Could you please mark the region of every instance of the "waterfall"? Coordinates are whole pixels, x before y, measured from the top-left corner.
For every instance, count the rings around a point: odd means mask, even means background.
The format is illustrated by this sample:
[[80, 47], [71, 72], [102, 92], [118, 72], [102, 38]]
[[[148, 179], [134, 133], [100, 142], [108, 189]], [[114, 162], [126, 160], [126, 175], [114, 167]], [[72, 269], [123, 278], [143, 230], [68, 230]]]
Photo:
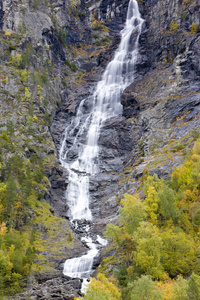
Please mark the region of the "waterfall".
[[[89, 206], [90, 202], [89, 191], [89, 180], [90, 176], [96, 174], [98, 170], [98, 154], [99, 150], [98, 141], [101, 127], [105, 121], [120, 114], [122, 110], [120, 99], [123, 91], [128, 85], [134, 81], [134, 69], [138, 53], [138, 42], [143, 20], [140, 16], [137, 0], [130, 0], [128, 8], [126, 23], [121, 33], [121, 41], [119, 46], [114, 55], [114, 57], [107, 67], [93, 94], [87, 99], [82, 100], [77, 111], [77, 113], [71, 124], [66, 128], [59, 155], [62, 166], [67, 169], [69, 175], [66, 193], [66, 197], [69, 208], [69, 218], [78, 225], [78, 220], [84, 219], [90, 224], [92, 220], [92, 214]], [[87, 254], [80, 257], [66, 260], [63, 273], [73, 278], [86, 278], [91, 276], [94, 257], [98, 255], [97, 243], [93, 242], [90, 236], [88, 224], [85, 229], [85, 237], [82, 238], [90, 249]], [[137, 33], [134, 44], [130, 47], [130, 39], [133, 32]], [[106, 241], [98, 236], [96, 242], [106, 245]], [[85, 101], [89, 101], [90, 105], [89, 111]]]

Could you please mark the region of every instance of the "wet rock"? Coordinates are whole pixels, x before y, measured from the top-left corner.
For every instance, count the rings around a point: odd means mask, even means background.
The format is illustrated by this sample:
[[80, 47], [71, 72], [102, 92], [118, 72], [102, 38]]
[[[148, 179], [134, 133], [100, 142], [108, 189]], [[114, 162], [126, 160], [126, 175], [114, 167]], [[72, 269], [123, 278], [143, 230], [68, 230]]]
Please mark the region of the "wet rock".
[[[129, 47], [129, 51], [133, 51], [135, 47], [135, 44], [137, 40], [139, 32], [141, 32], [138, 30], [140, 29], [136, 27], [131, 34]], [[136, 23], [135, 26], [137, 26], [137, 20], [134, 22]]]
[[100, 264], [101, 263], [101, 259], [103, 259], [99, 256], [97, 257], [95, 257], [93, 263], [93, 269], [96, 270]]
[[105, 121], [105, 122], [102, 127], [102, 129], [107, 128], [117, 128], [117, 127], [121, 125], [119, 124], [124, 124], [122, 123], [126, 120], [123, 116], [119, 115], [119, 116], [108, 119], [110, 120]]
[[74, 148], [71, 148], [67, 153], [67, 157], [66, 157], [68, 161], [70, 161], [75, 160], [78, 156], [78, 152], [79, 154], [78, 149]]
[[74, 288], [78, 290], [79, 290], [81, 289], [81, 285], [82, 283], [80, 279], [79, 278], [71, 280], [66, 283], [68, 285], [70, 285]]
[[115, 149], [119, 148], [119, 143], [118, 134], [116, 130], [117, 129], [109, 129], [102, 131], [99, 138], [99, 144], [107, 148], [117, 148]]
[[138, 101], [137, 100], [137, 96], [133, 91], [129, 92], [125, 91], [122, 96], [121, 101], [122, 104], [124, 109], [123, 110], [123, 115], [128, 118], [129, 117], [134, 117], [138, 115], [140, 111], [140, 105]]

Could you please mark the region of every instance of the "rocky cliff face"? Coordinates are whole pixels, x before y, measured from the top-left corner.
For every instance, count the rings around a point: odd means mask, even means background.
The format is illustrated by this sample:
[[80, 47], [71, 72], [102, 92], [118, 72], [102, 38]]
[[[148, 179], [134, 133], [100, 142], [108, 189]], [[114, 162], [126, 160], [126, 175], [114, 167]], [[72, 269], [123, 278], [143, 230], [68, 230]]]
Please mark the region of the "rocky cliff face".
[[[180, 157], [180, 152], [175, 154], [174, 163], [169, 155], [170, 162], [163, 162], [161, 153], [164, 149], [173, 152], [178, 148], [187, 148], [193, 139], [194, 130], [199, 128], [199, 65], [200, 65], [198, 52], [199, 38], [198, 30], [199, 26], [199, 4], [195, 1], [146, 1], [144, 5], [141, 5], [141, 10], [146, 16], [146, 22], [143, 33], [140, 40], [140, 52], [141, 56], [138, 62], [138, 66], [136, 72], [136, 81], [124, 91], [122, 98], [122, 103], [124, 107], [124, 112], [134, 136], [140, 123], [140, 131], [143, 130], [142, 136], [138, 136], [137, 144], [145, 159], [151, 155], [151, 162], [147, 161], [142, 164], [144, 167], [153, 165], [153, 161], [157, 166], [155, 170], [161, 177], [163, 172], [166, 176], [174, 164], [179, 163]], [[131, 155], [130, 163], [135, 154], [135, 148]], [[157, 152], [156, 158], [153, 152]], [[138, 167], [141, 171], [142, 166]]]
[[[67, 183], [67, 176], [58, 164], [57, 155], [65, 127], [72, 119], [81, 100], [89, 95], [110, 59], [119, 42], [119, 31], [123, 26], [126, 16], [128, 1], [108, 0], [71, 1], [59, 0], [40, 1], [34, 0], [2, 0], [0, 4], [0, 20], [1, 36], [0, 40], [1, 56], [1, 129], [5, 132], [8, 119], [12, 121], [15, 127], [15, 142], [22, 156], [28, 159], [34, 153], [46, 159], [46, 171], [49, 181], [42, 196], [53, 206], [51, 211], [61, 217], [66, 219], [68, 207], [64, 198], [64, 193]], [[199, 33], [200, 5], [199, 1], [181, 0], [148, 0], [139, 2], [140, 10], [145, 21], [139, 43], [139, 55], [135, 73], [135, 80], [122, 94], [123, 115], [106, 123], [102, 129], [99, 141], [100, 146], [100, 173], [91, 180], [90, 188], [92, 213], [95, 218], [93, 233], [102, 233], [107, 223], [113, 221], [117, 215], [118, 205], [117, 201], [125, 191], [132, 193], [139, 189], [141, 178], [144, 172], [154, 172], [161, 176], [167, 176], [175, 165], [180, 164], [186, 148], [190, 146], [198, 135], [199, 128], [200, 92], [200, 37]], [[74, 235], [74, 243], [66, 250], [55, 250], [51, 269], [39, 273], [39, 285], [30, 281], [29, 293], [32, 299], [52, 299], [56, 296], [60, 299], [72, 299], [79, 294], [80, 283], [78, 280], [70, 282], [61, 275], [62, 263], [66, 258], [82, 253], [87, 250]], [[43, 254], [48, 261], [52, 260], [47, 250]], [[2, 149], [5, 160], [9, 158], [9, 153]], [[66, 232], [62, 232], [58, 238], [62, 240]], [[91, 104], [87, 101], [85, 109]], [[69, 227], [67, 219], [64, 225]], [[26, 76], [21, 72], [27, 70]]]

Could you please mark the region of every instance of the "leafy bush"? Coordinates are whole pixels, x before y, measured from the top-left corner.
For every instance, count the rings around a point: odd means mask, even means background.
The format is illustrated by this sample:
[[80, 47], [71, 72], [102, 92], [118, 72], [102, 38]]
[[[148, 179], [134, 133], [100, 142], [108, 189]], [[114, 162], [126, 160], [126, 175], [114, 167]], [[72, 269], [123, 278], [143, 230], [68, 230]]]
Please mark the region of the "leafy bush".
[[173, 21], [171, 22], [170, 31], [174, 33], [177, 32], [178, 28], [178, 26], [177, 22]]
[[101, 31], [103, 28], [103, 24], [102, 26], [101, 21], [95, 20], [94, 20], [91, 25], [91, 27], [93, 30], [97, 30]]
[[193, 23], [191, 27], [191, 33], [197, 33], [198, 31], [198, 25], [195, 23]]
[[58, 38], [60, 42], [64, 45], [66, 43], [67, 31], [66, 33], [65, 29], [59, 28], [58, 31]]
[[77, 70], [77, 67], [75, 63], [72, 63], [68, 60], [70, 59], [66, 59], [65, 61], [67, 66], [74, 72], [78, 71]]

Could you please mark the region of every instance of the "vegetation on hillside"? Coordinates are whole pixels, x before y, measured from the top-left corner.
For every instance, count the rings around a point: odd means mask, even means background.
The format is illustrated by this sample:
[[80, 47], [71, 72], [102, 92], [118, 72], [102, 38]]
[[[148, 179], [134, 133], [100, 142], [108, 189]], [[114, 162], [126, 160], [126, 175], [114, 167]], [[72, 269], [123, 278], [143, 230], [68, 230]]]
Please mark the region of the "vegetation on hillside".
[[[155, 175], [146, 176], [143, 181], [143, 191], [145, 195], [145, 199], [141, 200], [137, 194], [133, 195], [125, 194], [121, 202], [121, 206], [119, 210], [119, 215], [118, 224], [109, 224], [105, 234], [110, 243], [110, 247], [108, 251], [113, 250], [114, 254], [105, 258], [102, 263], [99, 271], [105, 273], [108, 278], [102, 282], [101, 275], [92, 281], [86, 294], [82, 299], [89, 300], [116, 299], [112, 291], [118, 287], [121, 291], [121, 297], [118, 293], [117, 299], [135, 300], [144, 299], [167, 299], [171, 300], [186, 299], [200, 299], [200, 200], [200, 141], [197, 140], [186, 156], [183, 164], [174, 169], [169, 179], [165, 180]], [[111, 291], [106, 291], [105, 285], [109, 285], [109, 279], [113, 282]], [[115, 278], [113, 281], [113, 274]]]
[[[1, 60], [0, 85], [1, 85], [0, 100], [1, 111], [0, 138], [0, 299], [6, 295], [16, 294], [25, 286], [29, 274], [36, 259], [38, 259], [40, 249], [43, 241], [40, 237], [41, 231], [49, 229], [46, 224], [51, 216], [51, 225], [59, 223], [56, 218], [50, 214], [50, 206], [46, 203], [41, 202], [48, 190], [50, 185], [47, 176], [49, 170], [54, 164], [55, 160], [55, 156], [53, 152], [53, 142], [49, 139], [50, 135], [47, 131], [50, 119], [48, 114], [49, 108], [54, 102], [48, 95], [48, 91], [51, 87], [49, 80], [50, 69], [46, 67], [45, 62], [36, 61], [34, 69], [31, 64], [35, 58], [33, 49], [29, 41], [25, 49], [20, 49], [20, 43], [25, 35], [6, 32], [0, 34]], [[16, 50], [18, 53], [12, 54], [12, 50]], [[34, 264], [34, 271], [38, 271]], [[41, 64], [41, 70], [38, 69]]]
[[[2, 162], [0, 172], [0, 256], [0, 294], [13, 293], [19, 291], [21, 285], [23, 285], [23, 279], [29, 274], [35, 253], [33, 228], [25, 228], [23, 227], [29, 224], [35, 215], [34, 208], [38, 201], [42, 197], [47, 181], [48, 181], [44, 174], [44, 166], [40, 163], [42, 162], [36, 155], [32, 155], [30, 159], [25, 160], [20, 155], [12, 142], [12, 137], [6, 133], [3, 133], [0, 138], [1, 149], [8, 149], [11, 155], [7, 161], [3, 163], [3, 158], [1, 157]], [[12, 152], [10, 148], [14, 148]]]

